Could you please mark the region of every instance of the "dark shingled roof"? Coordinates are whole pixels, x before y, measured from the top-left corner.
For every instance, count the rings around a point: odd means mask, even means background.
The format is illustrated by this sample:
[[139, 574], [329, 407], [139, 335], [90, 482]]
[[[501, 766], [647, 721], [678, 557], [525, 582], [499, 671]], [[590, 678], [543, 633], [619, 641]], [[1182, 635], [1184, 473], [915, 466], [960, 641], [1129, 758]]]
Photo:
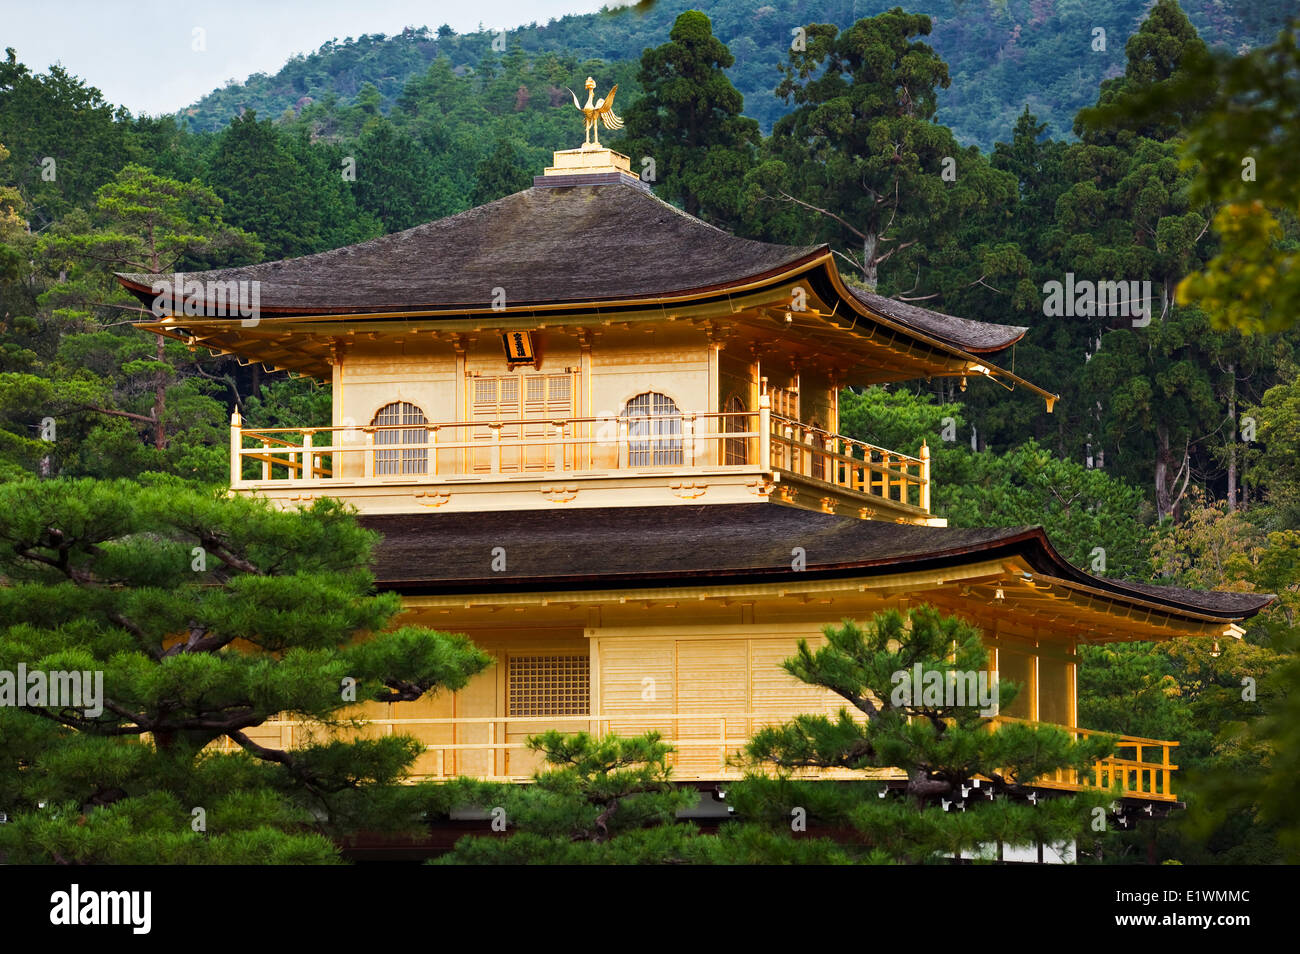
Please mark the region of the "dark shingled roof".
[[[635, 187], [618, 183], [582, 187], [529, 189], [449, 217], [341, 249], [283, 261], [191, 274], [200, 281], [259, 280], [263, 313], [322, 314], [452, 308], [491, 308], [496, 287], [504, 288], [508, 306], [662, 297], [720, 287], [783, 269], [824, 252], [824, 246], [791, 247], [736, 238]], [[123, 273], [122, 278], [149, 287], [154, 276]]]
[[[834, 269], [826, 246], [785, 246], [737, 238], [681, 211], [632, 184], [604, 183], [565, 187], [533, 188], [440, 220], [337, 250], [257, 265], [185, 274], [202, 282], [259, 281], [261, 314], [266, 317], [492, 308], [495, 288], [503, 288], [508, 307], [668, 298], [706, 294], [770, 277], [822, 258], [821, 269]], [[955, 347], [982, 352], [1003, 349], [1022, 337], [1026, 329], [958, 318], [856, 290], [850, 307], [861, 307]], [[152, 285], [157, 275], [119, 272], [118, 279], [147, 306], [153, 303]], [[836, 296], [825, 272], [813, 283], [820, 291]]]
[[[1050, 544], [1041, 527], [993, 528], [943, 528], [860, 520], [769, 504], [746, 504], [362, 516], [362, 524], [385, 535], [377, 551], [374, 571], [381, 586], [408, 592], [497, 592], [569, 585], [587, 588], [751, 582], [870, 575], [951, 565], [1019, 555], [1036, 571], [1087, 585], [1122, 598], [1137, 599], [1233, 621], [1253, 615], [1274, 599], [1268, 594], [1197, 591], [1095, 578], [1067, 563]], [[807, 569], [796, 574], [791, 568], [791, 550], [798, 545], [807, 552]], [[506, 548], [506, 571], [491, 571], [493, 547]]]
[[851, 293], [871, 310], [947, 343], [976, 352], [1000, 350], [1019, 340], [1028, 331], [1026, 327], [980, 322], [932, 311], [855, 288], [850, 288]]

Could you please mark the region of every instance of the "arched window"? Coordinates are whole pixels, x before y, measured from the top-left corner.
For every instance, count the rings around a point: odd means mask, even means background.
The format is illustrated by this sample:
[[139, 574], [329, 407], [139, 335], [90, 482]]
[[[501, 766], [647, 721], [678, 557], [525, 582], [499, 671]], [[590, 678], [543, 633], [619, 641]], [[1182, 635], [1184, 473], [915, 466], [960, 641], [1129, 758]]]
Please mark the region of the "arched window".
[[[724, 409], [728, 416], [722, 417], [724, 432], [741, 432], [749, 430], [746, 424], [747, 418], [744, 414], [746, 407], [739, 395], [732, 394], [725, 402]], [[729, 437], [724, 439], [724, 458], [723, 463], [727, 465], [748, 463], [747, 438]]]
[[376, 414], [372, 423], [381, 429], [375, 432], [374, 441], [376, 448], [375, 452], [374, 475], [379, 476], [392, 476], [428, 473], [428, 452], [426, 446], [384, 449], [384, 445], [423, 445], [427, 443], [428, 437], [426, 416], [418, 406], [404, 402], [395, 402], [382, 407]]
[[664, 466], [681, 465], [683, 461], [682, 429], [680, 412], [671, 398], [658, 392], [646, 392], [628, 400], [622, 415], [628, 419], [629, 455], [628, 466]]

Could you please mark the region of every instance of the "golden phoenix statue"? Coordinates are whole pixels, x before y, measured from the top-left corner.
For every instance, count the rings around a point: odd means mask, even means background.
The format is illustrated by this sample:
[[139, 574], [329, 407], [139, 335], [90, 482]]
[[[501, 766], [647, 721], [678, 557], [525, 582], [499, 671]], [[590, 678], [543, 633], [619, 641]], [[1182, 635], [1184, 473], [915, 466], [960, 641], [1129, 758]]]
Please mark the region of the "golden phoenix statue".
[[588, 77], [585, 84], [588, 95], [586, 106], [581, 105], [572, 90], [565, 87], [571, 94], [575, 106], [584, 116], [584, 148], [600, 146], [598, 135], [599, 124], [603, 122], [607, 129], [614, 130], [623, 128], [624, 123], [613, 111], [613, 102], [618, 87], [616, 83], [607, 96], [593, 103], [596, 84], [593, 78]]

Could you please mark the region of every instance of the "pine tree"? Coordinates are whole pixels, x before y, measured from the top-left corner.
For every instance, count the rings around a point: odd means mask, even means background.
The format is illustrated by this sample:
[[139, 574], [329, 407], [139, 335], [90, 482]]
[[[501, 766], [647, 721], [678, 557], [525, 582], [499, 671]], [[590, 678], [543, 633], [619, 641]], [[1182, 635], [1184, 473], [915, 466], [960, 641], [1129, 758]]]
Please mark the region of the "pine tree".
[[[368, 563], [374, 540], [337, 501], [321, 500], [305, 510], [277, 511], [264, 501], [196, 490], [172, 478], [140, 481], [23, 481], [0, 486], [0, 693], [15, 693], [5, 674], [60, 671], [85, 673], [81, 700], [6, 698], [0, 709], [0, 807], [12, 823], [0, 826], [0, 857], [11, 863], [332, 860], [335, 850], [325, 839], [360, 827], [408, 827], [418, 821], [419, 787], [398, 784], [424, 747], [411, 737], [348, 738], [336, 735], [362, 701], [412, 701], [432, 692], [461, 688], [491, 660], [466, 639], [410, 625], [386, 631], [401, 606], [396, 594], [373, 595]], [[278, 714], [320, 726], [290, 748], [259, 728]], [[234, 752], [220, 755], [209, 746], [225, 741]]]
[[36, 334], [43, 352], [23, 370], [0, 374], [0, 423], [11, 433], [33, 435], [32, 424], [48, 417], [54, 424], [44, 446], [28, 445], [15, 455], [13, 462], [31, 471], [35, 454], [45, 461], [44, 471], [114, 476], [141, 470], [163, 470], [209, 480], [221, 475], [221, 432], [228, 415], [211, 393], [223, 390], [215, 377], [184, 345], [159, 336], [151, 340], [128, 327], [130, 322], [155, 318], [112, 277], [115, 270], [166, 275], [198, 265], [218, 266], [252, 260], [262, 247], [247, 234], [224, 223], [222, 201], [200, 182], [180, 183], [130, 163], [98, 191], [93, 208], [67, 214], [37, 242], [37, 257], [47, 282]]
[[[1092, 822], [1114, 796], [1100, 791], [1058, 797], [1033, 788], [1034, 780], [1060, 769], [1084, 769], [1113, 750], [1114, 739], [1100, 736], [1077, 741], [1060, 728], [1009, 721], [992, 732], [981, 702], [930, 689], [954, 684], [969, 674], [988, 673], [988, 657], [976, 628], [925, 606], [906, 612], [887, 610], [861, 626], [851, 621], [825, 628], [826, 644], [814, 650], [801, 640], [797, 655], [785, 661], [785, 670], [808, 684], [822, 686], [845, 698], [857, 712], [842, 708], [837, 718], [808, 714], [783, 725], [758, 730], [746, 748], [746, 758], [755, 769], [777, 769], [776, 779], [754, 774], [734, 791], [737, 813], [790, 828], [792, 815], [850, 829], [867, 860], [917, 863], [983, 850], [990, 845], [1063, 844], [1089, 837]], [[879, 784], [838, 788], [832, 784], [794, 780], [789, 773], [812, 768], [876, 772], [894, 769], [905, 777], [896, 796]], [[1002, 709], [1009, 705], [1021, 687], [993, 681], [988, 686]], [[910, 689], [917, 666], [923, 675], [921, 698]]]
[[672, 749], [654, 732], [630, 739], [612, 735], [597, 738], [585, 733], [565, 734], [553, 731], [527, 739], [528, 748], [543, 755], [545, 765], [529, 786], [482, 787], [462, 781], [456, 794], [443, 802], [450, 807], [493, 807], [491, 814], [512, 831], [506, 838], [472, 834], [461, 839], [441, 863], [456, 864], [511, 864], [660, 863], [685, 860], [697, 835], [693, 826], [675, 823], [676, 813], [694, 806], [699, 797], [693, 788], [674, 788], [668, 761]]

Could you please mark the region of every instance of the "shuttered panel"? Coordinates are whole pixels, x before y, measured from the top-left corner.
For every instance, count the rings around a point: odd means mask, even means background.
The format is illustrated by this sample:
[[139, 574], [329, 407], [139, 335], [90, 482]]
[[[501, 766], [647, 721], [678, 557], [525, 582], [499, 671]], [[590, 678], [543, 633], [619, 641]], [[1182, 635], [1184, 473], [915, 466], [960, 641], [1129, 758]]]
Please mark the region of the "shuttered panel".
[[[507, 658], [506, 679], [506, 713], [509, 717], [504, 741], [513, 745], [524, 745], [528, 738], [554, 729], [566, 733], [586, 730], [588, 724], [567, 717], [590, 715], [590, 662], [587, 654], [561, 653], [539, 653], [535, 654], [512, 654]], [[514, 776], [530, 775], [543, 766], [541, 754], [523, 748], [506, 749], [505, 773]], [[555, 716], [555, 722], [536, 721]]]
[[646, 392], [629, 400], [624, 409], [628, 439], [628, 466], [636, 467], [680, 466], [683, 462], [682, 420], [680, 412], [673, 400], [666, 395], [656, 392]]
[[[428, 442], [427, 420], [422, 410], [414, 405], [404, 402], [396, 402], [379, 409], [372, 423], [378, 428], [375, 432], [374, 472], [375, 476], [392, 476], [428, 473], [428, 453], [427, 448], [409, 445], [422, 445]], [[390, 450], [382, 449], [384, 445], [404, 445]]]
[[523, 718], [587, 715], [589, 711], [589, 663], [587, 655], [563, 654], [510, 655], [507, 682], [509, 716]]
[[[522, 417], [529, 421], [524, 427], [525, 436], [534, 440], [545, 442], [545, 446], [527, 447], [523, 456], [525, 470], [537, 471], [554, 469], [556, 457], [552, 444], [560, 434], [551, 422], [574, 417], [573, 397], [574, 391], [572, 378], [569, 374], [547, 375], [525, 375]], [[565, 466], [572, 468], [572, 462], [566, 453]]]
[[726, 757], [737, 747], [724, 741], [745, 735], [748, 694], [748, 641], [742, 638], [697, 640], [693, 639], [679, 640], [677, 646], [677, 690], [680, 712], [700, 714], [698, 718], [679, 720], [678, 738], [682, 742], [675, 762], [680, 771], [694, 774], [724, 769]]
[[[477, 425], [471, 429], [471, 440], [487, 444], [493, 443], [493, 429], [483, 425], [491, 422], [517, 420], [520, 416], [519, 375], [474, 378], [472, 382], [472, 395], [471, 420]], [[492, 466], [492, 449], [472, 449], [472, 469], [476, 472], [489, 472]], [[520, 467], [520, 455], [518, 449], [502, 449], [500, 472], [518, 471]], [[517, 426], [502, 426], [499, 437], [503, 441], [516, 440], [520, 434]]]
[[[482, 425], [492, 422], [526, 420], [522, 428], [518, 424], [501, 426], [500, 433], [501, 442], [519, 441], [521, 437], [536, 442], [536, 446], [514, 446], [501, 449], [501, 473], [553, 470], [557, 456], [553, 444], [558, 434], [551, 422], [574, 417], [575, 374], [518, 374], [472, 378], [472, 395], [471, 420], [479, 426], [473, 428], [473, 440], [487, 445], [493, 441], [492, 429]], [[492, 452], [485, 448], [472, 451], [472, 467], [475, 472], [486, 472], [491, 470]], [[572, 466], [571, 449], [566, 447], [565, 466]]]
[[[797, 654], [798, 637], [749, 640], [751, 665], [751, 712], [758, 714], [776, 713], [785, 714], [784, 718], [760, 720], [760, 724], [785, 721], [794, 713], [835, 713], [847, 703], [839, 696], [825, 689], [804, 683], [784, 670], [781, 663]], [[809, 639], [810, 646], [815, 649], [824, 639]]]
[[[599, 643], [602, 715], [609, 719], [610, 731], [634, 736], [654, 727], [676, 743], [674, 770], [679, 777], [718, 778], [725, 769], [725, 759], [743, 748], [744, 742], [760, 724], [779, 724], [803, 713], [837, 714], [846, 702], [826, 689], [806, 685], [781, 669], [782, 662], [796, 653], [799, 635], [761, 637], [679, 638], [601, 637]], [[643, 679], [652, 678], [657, 691], [655, 700], [642, 699]], [[636, 713], [678, 714], [676, 718], [654, 720], [636, 719]], [[823, 636], [807, 637], [812, 647], [822, 644]], [[751, 713], [768, 717], [751, 720]]]
[[599, 640], [600, 694], [603, 713], [613, 716], [609, 724], [609, 732], [621, 735], [638, 735], [651, 730], [659, 731], [665, 738], [673, 738], [673, 727], [670, 721], [644, 719], [639, 717], [673, 712], [675, 703], [674, 682], [675, 645], [672, 639], [615, 638]]

